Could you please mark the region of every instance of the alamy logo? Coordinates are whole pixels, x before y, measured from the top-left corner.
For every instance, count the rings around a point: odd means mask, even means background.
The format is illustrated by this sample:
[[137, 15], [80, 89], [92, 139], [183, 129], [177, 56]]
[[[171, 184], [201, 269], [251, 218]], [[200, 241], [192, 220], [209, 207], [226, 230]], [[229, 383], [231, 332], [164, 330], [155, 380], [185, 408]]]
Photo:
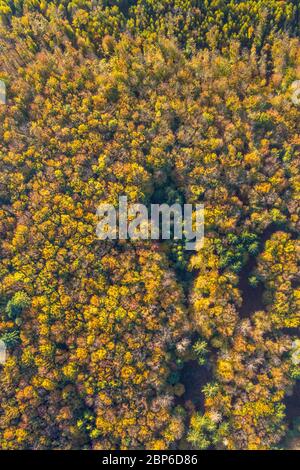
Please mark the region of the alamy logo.
[[6, 102], [6, 86], [3, 80], [0, 80], [0, 104], [4, 104], [5, 106]]
[[2, 340], [0, 340], [0, 363], [1, 365], [5, 364], [7, 357], [7, 350], [5, 342]]
[[292, 347], [292, 356], [291, 354], [292, 363], [295, 365], [299, 365], [300, 363], [300, 340], [298, 339], [294, 341], [293, 340]]
[[291, 86], [293, 91], [292, 98], [292, 102], [296, 105], [300, 105], [300, 80], [297, 80], [293, 82]]
[[142, 204], [128, 204], [127, 196], [120, 196], [118, 210], [111, 204], [101, 204], [96, 211], [100, 221], [97, 225], [96, 231], [97, 237], [101, 240], [114, 240], [118, 239], [123, 240], [169, 240], [172, 238], [175, 240], [185, 240], [185, 246], [186, 250], [198, 250], [203, 246], [204, 238], [204, 208], [203, 204], [196, 204], [193, 208], [193, 204], [174, 204], [170, 206], [166, 204], [151, 204], [150, 211], [150, 215], [147, 207]]

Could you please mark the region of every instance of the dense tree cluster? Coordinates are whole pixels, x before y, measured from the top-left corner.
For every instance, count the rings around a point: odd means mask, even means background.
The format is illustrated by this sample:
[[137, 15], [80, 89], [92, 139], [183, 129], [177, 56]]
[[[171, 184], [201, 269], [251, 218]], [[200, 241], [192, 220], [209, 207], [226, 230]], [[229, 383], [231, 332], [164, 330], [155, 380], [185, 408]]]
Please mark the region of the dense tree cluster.
[[[287, 32], [292, 35], [299, 35], [299, 0], [160, 0], [72, 0], [2, 0], [0, 6], [0, 14], [5, 25], [14, 27], [25, 36], [27, 45], [33, 52], [44, 46], [52, 48], [68, 39], [75, 45], [86, 52], [94, 52], [101, 55], [111, 53], [110, 41], [101, 42], [108, 34], [118, 40], [124, 32], [137, 37], [141, 36], [155, 43], [160, 36], [168, 36], [174, 38], [189, 55], [200, 47], [226, 47], [232, 39], [239, 40], [242, 46], [250, 47], [254, 45], [259, 49], [272, 43], [278, 33]], [[36, 18], [38, 24], [32, 24]]]
[[[293, 82], [300, 79], [299, 1], [153, 1], [87, 1], [1, 0], [0, 5], [0, 78], [7, 86], [7, 105], [0, 105], [0, 337], [8, 347], [8, 360], [0, 368], [0, 448], [5, 449], [89, 448], [98, 449], [164, 449], [190, 446], [194, 448], [265, 449], [280, 446], [288, 426], [284, 402], [300, 375], [296, 354], [300, 323], [299, 302], [299, 194], [300, 108], [291, 99]], [[99, 241], [96, 236], [96, 209], [102, 201], [117, 204], [119, 195], [127, 195], [129, 201], [150, 205], [152, 201], [205, 203], [205, 247], [189, 257], [180, 243], [153, 241]], [[186, 402], [180, 372], [189, 358], [197, 358], [201, 367], [209, 368], [212, 378], [198, 393], [205, 397], [201, 410]], [[243, 308], [250, 291], [260, 299], [251, 312]]]

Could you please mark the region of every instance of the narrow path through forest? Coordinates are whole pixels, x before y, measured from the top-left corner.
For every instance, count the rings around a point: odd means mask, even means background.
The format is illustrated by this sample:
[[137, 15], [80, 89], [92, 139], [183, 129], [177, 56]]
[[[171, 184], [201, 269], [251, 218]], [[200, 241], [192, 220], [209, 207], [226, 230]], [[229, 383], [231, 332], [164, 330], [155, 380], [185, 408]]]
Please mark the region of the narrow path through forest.
[[[180, 383], [184, 384], [185, 390], [184, 394], [176, 399], [176, 404], [183, 406], [188, 412], [199, 411], [204, 411], [204, 395], [202, 390], [205, 385], [213, 380], [213, 375], [208, 366], [200, 366], [197, 360], [189, 360], [183, 364], [180, 375]], [[238, 286], [242, 296], [243, 301], [239, 312], [240, 318], [248, 318], [257, 311], [266, 309], [263, 299], [263, 295], [265, 290], [263, 283], [259, 283], [256, 287], [252, 287], [249, 282], [249, 278], [256, 266], [257, 262], [257, 256], [251, 256], [246, 264], [241, 271]], [[292, 427], [291, 419], [296, 416], [300, 416], [300, 382], [297, 382], [293, 394], [285, 400], [287, 418]], [[266, 241], [270, 239], [272, 235], [278, 231], [286, 231], [286, 229], [277, 225], [272, 224], [263, 232], [260, 238], [260, 254], [264, 250]], [[188, 292], [192, 285], [193, 281], [196, 276], [196, 272], [190, 273], [185, 277], [184, 272], [182, 271], [176, 273], [181, 282], [185, 285], [185, 292], [188, 297]], [[283, 333], [297, 336], [299, 333], [298, 329], [292, 330], [287, 328]]]

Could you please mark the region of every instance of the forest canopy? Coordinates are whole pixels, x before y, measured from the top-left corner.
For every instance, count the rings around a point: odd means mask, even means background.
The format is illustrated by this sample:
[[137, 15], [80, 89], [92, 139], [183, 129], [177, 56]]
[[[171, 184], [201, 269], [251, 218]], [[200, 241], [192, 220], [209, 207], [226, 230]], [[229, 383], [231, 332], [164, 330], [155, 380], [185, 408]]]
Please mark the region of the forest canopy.
[[[7, 90], [6, 104], [0, 104], [0, 338], [7, 347], [7, 361], [0, 366], [0, 449], [264, 449], [300, 446], [299, 361], [299, 223], [300, 105], [292, 99], [294, 83], [300, 79], [299, 1], [257, 0], [138, 0], [78, 1], [0, 0], [0, 78]], [[116, 204], [121, 194], [134, 203], [203, 203], [205, 208], [205, 246], [189, 255], [178, 241], [101, 241], [96, 239], [97, 208], [101, 202]], [[193, 364], [193, 377], [186, 370]]]

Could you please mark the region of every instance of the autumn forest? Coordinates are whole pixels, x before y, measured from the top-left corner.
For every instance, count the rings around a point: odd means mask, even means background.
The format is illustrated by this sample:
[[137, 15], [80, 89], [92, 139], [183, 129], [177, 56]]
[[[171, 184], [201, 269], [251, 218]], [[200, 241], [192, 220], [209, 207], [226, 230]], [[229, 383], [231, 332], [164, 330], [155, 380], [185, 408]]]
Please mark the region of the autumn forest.
[[[0, 104], [0, 339], [7, 347], [6, 361], [0, 365], [0, 449], [72, 449], [125, 450], [208, 449], [243, 450], [300, 449], [300, 295], [299, 282], [300, 172], [300, 98], [296, 99], [295, 85], [300, 84], [300, 3], [293, 0], [0, 0], [0, 80], [6, 85], [6, 104]], [[119, 195], [126, 195], [131, 203], [202, 203], [205, 208], [205, 241], [200, 251], [187, 252], [179, 240], [98, 240], [95, 231], [99, 203], [117, 204]]]

